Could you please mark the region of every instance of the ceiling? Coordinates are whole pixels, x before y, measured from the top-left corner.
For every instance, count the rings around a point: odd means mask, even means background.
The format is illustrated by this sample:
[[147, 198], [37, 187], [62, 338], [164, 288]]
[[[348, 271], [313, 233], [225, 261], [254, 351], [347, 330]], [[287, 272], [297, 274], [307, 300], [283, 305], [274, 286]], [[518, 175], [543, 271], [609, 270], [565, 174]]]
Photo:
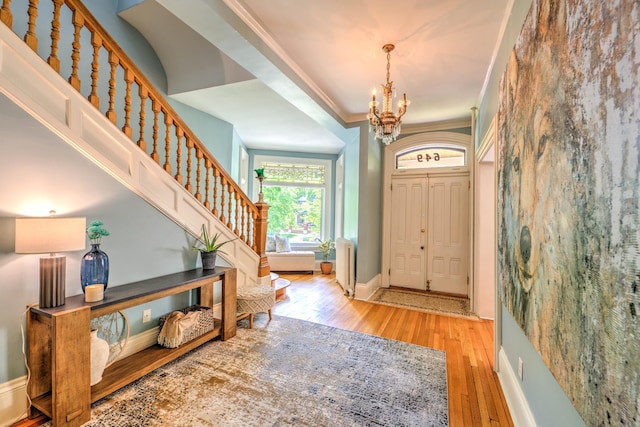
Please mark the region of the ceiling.
[[405, 92], [411, 103], [403, 120], [404, 129], [423, 124], [470, 119], [471, 108], [477, 105], [508, 15], [510, 0], [405, 0], [390, 2], [375, 0], [180, 0], [143, 0], [118, 14], [142, 33], [152, 46], [166, 71], [168, 93], [173, 98], [233, 124], [247, 148], [338, 154], [356, 134], [351, 128], [365, 119], [372, 89], [386, 80], [386, 55], [382, 50], [383, 44], [392, 43], [397, 47], [391, 54], [391, 77], [399, 97]]

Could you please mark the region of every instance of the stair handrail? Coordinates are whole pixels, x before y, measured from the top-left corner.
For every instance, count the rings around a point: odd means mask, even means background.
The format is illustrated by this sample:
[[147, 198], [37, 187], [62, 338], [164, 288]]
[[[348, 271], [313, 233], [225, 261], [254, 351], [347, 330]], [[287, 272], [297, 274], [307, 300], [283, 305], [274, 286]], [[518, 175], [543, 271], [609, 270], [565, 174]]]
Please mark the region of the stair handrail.
[[[92, 59], [89, 72], [91, 87], [87, 100], [100, 111], [101, 107], [99, 94], [101, 87], [108, 93], [108, 108], [104, 115], [116, 126], [122, 123], [121, 131], [170, 175], [190, 194], [261, 257], [258, 276], [269, 274], [265, 253], [267, 217], [268, 206], [260, 201], [254, 204], [203, 143], [138, 67], [90, 12], [80, 0], [49, 0], [53, 6], [50, 31], [51, 45], [46, 62], [62, 77], [59, 53], [60, 49], [63, 5], [71, 12], [71, 23], [73, 27], [73, 37], [70, 44], [71, 56], [69, 83], [82, 95], [81, 72], [81, 33], [84, 28], [91, 34]], [[37, 23], [39, 0], [29, 0], [27, 10], [27, 27], [23, 38], [26, 44], [38, 54]], [[0, 20], [14, 32], [11, 0], [2, 0], [0, 11]], [[103, 50], [107, 52], [109, 68], [108, 88], [100, 77], [100, 55]], [[125, 95], [117, 98], [118, 76], [120, 69], [125, 85]], [[135, 104], [139, 112], [138, 125], [133, 124], [130, 116]], [[163, 124], [164, 128], [164, 153], [158, 149]], [[148, 101], [153, 115], [151, 126], [147, 121]], [[117, 114], [116, 102], [122, 102], [123, 117]], [[151, 134], [152, 144], [150, 153], [147, 142], [147, 134]], [[131, 92], [134, 85], [138, 87], [137, 94]], [[133, 136], [135, 127], [138, 131], [137, 140]], [[187, 175], [184, 183], [183, 166]], [[172, 148], [171, 143], [174, 139], [177, 145]], [[131, 100], [137, 96], [137, 105]], [[203, 178], [202, 165], [206, 171]], [[183, 154], [183, 148], [186, 153], [186, 161]], [[164, 120], [160, 121], [161, 112]], [[194, 172], [193, 159], [196, 163]]]

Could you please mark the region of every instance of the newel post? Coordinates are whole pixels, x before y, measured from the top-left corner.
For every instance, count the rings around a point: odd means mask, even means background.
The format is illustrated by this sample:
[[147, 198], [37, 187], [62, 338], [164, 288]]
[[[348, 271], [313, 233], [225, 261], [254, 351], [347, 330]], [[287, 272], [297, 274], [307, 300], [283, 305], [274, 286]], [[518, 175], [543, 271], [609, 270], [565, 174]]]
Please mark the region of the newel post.
[[262, 201], [260, 201], [255, 203], [258, 213], [254, 226], [255, 226], [255, 236], [256, 252], [259, 254], [260, 258], [258, 269], [258, 277], [268, 276], [270, 273], [270, 268], [267, 257], [265, 252], [267, 231], [269, 205]]

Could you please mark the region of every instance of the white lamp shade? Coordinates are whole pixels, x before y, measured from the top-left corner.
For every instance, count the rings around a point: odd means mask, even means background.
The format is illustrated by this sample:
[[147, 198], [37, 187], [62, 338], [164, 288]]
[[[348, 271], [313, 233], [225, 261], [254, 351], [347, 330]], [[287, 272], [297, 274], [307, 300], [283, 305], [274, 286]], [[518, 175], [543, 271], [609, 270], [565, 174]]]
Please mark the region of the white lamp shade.
[[16, 218], [15, 237], [15, 252], [26, 254], [63, 252], [81, 250], [86, 248], [86, 218], [82, 217], [72, 218], [50, 217], [42, 217], [38, 218]]

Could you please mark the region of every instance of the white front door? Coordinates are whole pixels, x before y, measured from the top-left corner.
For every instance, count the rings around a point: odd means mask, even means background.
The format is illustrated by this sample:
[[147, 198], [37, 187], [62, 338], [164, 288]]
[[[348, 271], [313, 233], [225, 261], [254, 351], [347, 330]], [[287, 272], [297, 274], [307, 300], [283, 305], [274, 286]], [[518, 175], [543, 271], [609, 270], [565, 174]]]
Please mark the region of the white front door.
[[392, 178], [391, 199], [390, 249], [389, 271], [390, 285], [394, 286], [456, 294], [467, 295], [469, 238], [469, 175], [465, 174], [457, 176], [399, 177]]
[[468, 294], [469, 214], [469, 178], [466, 174], [458, 176], [434, 176], [429, 178], [429, 204], [430, 208], [428, 212], [427, 265], [428, 274], [427, 281], [427, 289], [434, 291], [465, 295]]
[[400, 178], [392, 179], [391, 201], [392, 205], [391, 214], [390, 264], [390, 284], [395, 286], [418, 289], [426, 289], [426, 276], [425, 237], [427, 202], [427, 177], [411, 178]]

